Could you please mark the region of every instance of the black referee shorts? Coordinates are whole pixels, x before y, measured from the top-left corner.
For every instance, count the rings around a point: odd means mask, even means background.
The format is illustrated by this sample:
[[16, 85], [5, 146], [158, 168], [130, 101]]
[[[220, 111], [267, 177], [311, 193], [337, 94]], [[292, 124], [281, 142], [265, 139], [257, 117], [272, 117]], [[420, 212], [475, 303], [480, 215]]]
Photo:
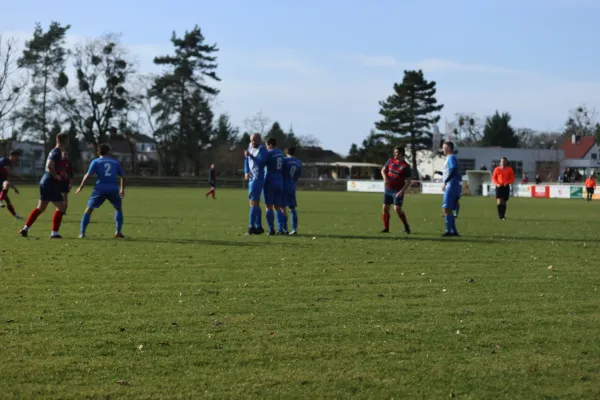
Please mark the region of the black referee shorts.
[[509, 200], [510, 194], [510, 186], [497, 186], [496, 189], [496, 199], [501, 199], [505, 202]]
[[586, 188], [587, 193], [588, 193], [592, 195], [594, 194], [594, 188]]

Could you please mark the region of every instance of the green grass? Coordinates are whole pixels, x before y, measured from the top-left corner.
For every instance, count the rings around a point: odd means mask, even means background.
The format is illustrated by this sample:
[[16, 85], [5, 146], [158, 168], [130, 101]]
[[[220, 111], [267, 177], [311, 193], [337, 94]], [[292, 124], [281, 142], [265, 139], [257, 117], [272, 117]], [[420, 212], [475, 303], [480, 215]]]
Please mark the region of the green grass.
[[[125, 200], [125, 240], [114, 240], [113, 210], [108, 204], [94, 214], [85, 240], [77, 239], [80, 217], [90, 191], [75, 197], [61, 228], [64, 241], [49, 241], [51, 211], [41, 216], [26, 239], [16, 235], [23, 223], [12, 220], [6, 210], [0, 210], [0, 398], [144, 399], [149, 398], [331, 398], [600, 399], [600, 370], [599, 245], [600, 204], [573, 200], [510, 199], [506, 222], [497, 221], [493, 199], [465, 197], [457, 224], [463, 237], [442, 239], [441, 197], [428, 195], [407, 196], [405, 206], [414, 233], [406, 239], [394, 217], [391, 236], [379, 235], [381, 194], [299, 192], [301, 237], [243, 236], [247, 226], [246, 192], [218, 190], [218, 201], [205, 200], [202, 189], [130, 189]], [[36, 202], [36, 191], [30, 187], [19, 197], [11, 195], [17, 209], [25, 217]]]

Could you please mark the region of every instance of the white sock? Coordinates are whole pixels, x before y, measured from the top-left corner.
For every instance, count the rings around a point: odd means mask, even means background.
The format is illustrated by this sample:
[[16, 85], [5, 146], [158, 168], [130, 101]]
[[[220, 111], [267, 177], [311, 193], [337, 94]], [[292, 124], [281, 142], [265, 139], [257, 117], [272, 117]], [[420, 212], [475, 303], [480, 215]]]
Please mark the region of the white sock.
[[51, 235], [54, 236], [58, 235], [58, 232], [54, 231], [52, 231]]

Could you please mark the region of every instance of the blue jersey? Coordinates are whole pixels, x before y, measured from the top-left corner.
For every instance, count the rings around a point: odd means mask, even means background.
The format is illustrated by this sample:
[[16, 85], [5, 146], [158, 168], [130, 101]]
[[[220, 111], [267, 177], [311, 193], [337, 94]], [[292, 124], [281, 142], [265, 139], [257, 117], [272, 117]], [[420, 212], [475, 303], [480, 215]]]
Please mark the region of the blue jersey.
[[88, 174], [97, 176], [96, 186], [109, 189], [115, 188], [119, 187], [118, 178], [123, 176], [124, 172], [120, 163], [115, 159], [107, 157], [101, 157], [93, 160], [91, 163], [88, 170]]
[[296, 191], [296, 183], [301, 176], [302, 168], [302, 164], [299, 160], [294, 157], [286, 157], [284, 160], [284, 166], [283, 170], [284, 180], [284, 191]]
[[[50, 151], [47, 159], [47, 163], [51, 161], [54, 162], [55, 171], [56, 173], [56, 165], [61, 162], [62, 158], [62, 153], [60, 149], [55, 147]], [[40, 181], [40, 184], [53, 183], [57, 183], [60, 181], [55, 180], [50, 172], [46, 166], [43, 176]]]
[[266, 172], [266, 184], [283, 185], [283, 179], [284, 181], [283, 175], [284, 161], [285, 157], [282, 151], [276, 148], [267, 151]]
[[442, 175], [442, 181], [447, 184], [457, 185], [456, 184], [460, 185], [461, 179], [461, 175], [457, 159], [455, 155], [451, 153], [447, 158], [444, 164]]
[[256, 148], [250, 146], [248, 149], [248, 155], [245, 159], [244, 169], [246, 174], [250, 174], [250, 181], [256, 181], [254, 180], [260, 181], [264, 180], [265, 165], [267, 156], [267, 151], [265, 146], [261, 145]]

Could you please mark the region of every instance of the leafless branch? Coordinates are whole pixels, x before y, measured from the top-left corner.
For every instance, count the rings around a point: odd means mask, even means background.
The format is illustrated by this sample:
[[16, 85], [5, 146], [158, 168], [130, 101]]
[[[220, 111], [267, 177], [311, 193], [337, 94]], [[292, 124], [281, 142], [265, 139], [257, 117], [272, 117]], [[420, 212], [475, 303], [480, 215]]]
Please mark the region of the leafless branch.
[[17, 39], [12, 38], [4, 39], [0, 34], [0, 124], [13, 112], [20, 103], [22, 97], [26, 90], [27, 82], [26, 78], [16, 76], [19, 69], [16, 62], [18, 57]]

